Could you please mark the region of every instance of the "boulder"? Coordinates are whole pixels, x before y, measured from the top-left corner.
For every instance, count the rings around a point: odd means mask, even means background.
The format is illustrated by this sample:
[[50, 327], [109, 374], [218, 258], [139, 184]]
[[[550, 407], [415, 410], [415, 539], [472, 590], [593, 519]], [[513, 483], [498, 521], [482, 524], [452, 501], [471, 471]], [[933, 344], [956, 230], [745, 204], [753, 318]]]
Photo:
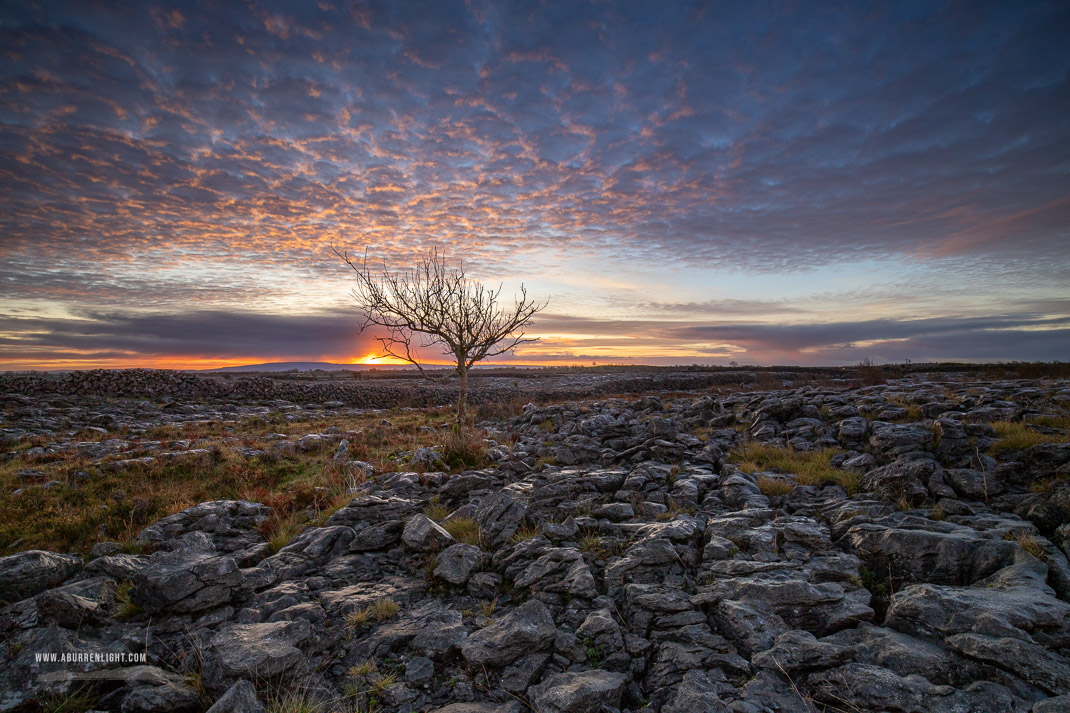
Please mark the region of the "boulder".
[[444, 529], [429, 518], [422, 514], [416, 514], [406, 524], [402, 533], [402, 540], [408, 548], [418, 552], [437, 552], [453, 544], [457, 541]]
[[580, 552], [573, 548], [550, 548], [522, 571], [514, 581], [514, 586], [521, 588], [530, 588], [535, 591], [555, 592], [588, 599], [595, 598], [598, 594], [596, 582]]
[[895, 501], [904, 500], [911, 504], [918, 504], [924, 501], [928, 494], [927, 485], [931, 477], [940, 467], [935, 461], [923, 459], [919, 460], [901, 459], [882, 467], [868, 471], [862, 477], [862, 487], [888, 500]]
[[137, 537], [138, 543], [155, 545], [163, 549], [168, 549], [185, 534], [192, 532], [202, 532], [210, 537], [213, 547], [218, 552], [232, 555], [241, 566], [248, 566], [269, 553], [270, 549], [258, 526], [272, 515], [272, 509], [259, 503], [237, 500], [221, 500], [201, 503], [157, 521], [140, 532]]
[[528, 692], [537, 713], [598, 713], [606, 707], [617, 708], [628, 679], [625, 675], [596, 669], [585, 671], [554, 674]]
[[134, 576], [130, 595], [132, 601], [151, 614], [160, 612], [185, 613], [202, 611], [230, 602], [241, 590], [245, 578], [233, 557], [216, 554], [206, 535], [200, 532], [191, 532], [180, 539], [173, 550], [157, 552], [151, 556], [147, 565]]
[[257, 697], [255, 687], [247, 680], [242, 679], [234, 684], [208, 709], [207, 713], [265, 713], [266, 709]]
[[78, 573], [82, 567], [82, 557], [38, 550], [31, 550], [0, 558], [0, 602], [12, 603], [35, 595], [47, 589], [58, 585]]
[[502, 667], [514, 662], [522, 656], [545, 649], [552, 644], [556, 633], [556, 626], [546, 607], [542, 602], [533, 599], [526, 602], [515, 610], [469, 636], [461, 648], [462, 655], [470, 665], [481, 666]]
[[312, 637], [312, 628], [306, 620], [253, 624], [237, 624], [229, 626], [212, 637], [205, 653], [203, 669], [203, 681], [208, 690], [218, 695], [224, 693], [239, 679], [269, 681], [284, 677], [290, 680], [298, 680], [309, 668], [308, 657], [297, 647]]
[[695, 713], [700, 711], [704, 713], [729, 713], [732, 709], [720, 698], [717, 686], [711, 681], [704, 671], [690, 671], [685, 674], [683, 679], [666, 705], [661, 708], [661, 713]]
[[502, 546], [509, 542], [523, 521], [528, 509], [526, 498], [514, 489], [505, 488], [483, 499], [475, 513], [481, 535], [488, 546]]
[[466, 583], [471, 575], [483, 564], [485, 557], [483, 552], [476, 546], [462, 543], [458, 543], [449, 546], [437, 556], [437, 566], [432, 574], [454, 585], [462, 585]]

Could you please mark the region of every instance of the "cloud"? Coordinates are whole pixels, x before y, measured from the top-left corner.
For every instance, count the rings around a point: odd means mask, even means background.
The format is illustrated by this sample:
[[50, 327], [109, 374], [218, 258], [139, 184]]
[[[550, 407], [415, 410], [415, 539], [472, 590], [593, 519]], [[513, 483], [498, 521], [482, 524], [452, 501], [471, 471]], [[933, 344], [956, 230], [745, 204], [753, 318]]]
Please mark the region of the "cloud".
[[113, 358], [121, 355], [133, 360], [182, 356], [223, 359], [270, 357], [274, 360], [346, 359], [364, 356], [375, 351], [375, 343], [371, 334], [356, 335], [358, 317], [355, 313], [334, 315], [310, 314], [288, 316], [256, 313], [202, 310], [185, 313], [88, 312], [69, 318], [36, 318], [0, 316], [0, 355], [14, 359], [28, 352], [41, 353], [48, 349], [61, 354], [76, 353]]
[[[982, 280], [1001, 303], [1011, 300], [1011, 276], [1046, 300], [1057, 297], [1070, 273], [1070, 61], [1065, 48], [1066, 4], [857, 3], [833, 8], [810, 3], [763, 11], [741, 1], [698, 6], [631, 3], [438, 2], [197, 4], [9, 3], [0, 10], [0, 271], [7, 299], [106, 308], [133, 301], [152, 309], [232, 310], [251, 302], [285, 308], [287, 292], [304, 312], [323, 310], [338, 279], [327, 245], [365, 246], [397, 264], [432, 245], [451, 246], [483, 277], [517, 270], [557, 251], [592, 254], [595, 262], [739, 273], [761, 279], [867, 261], [914, 265], [952, 278], [928, 281], [972, 295]], [[682, 291], [659, 302], [631, 299], [660, 320], [721, 309], [731, 314], [803, 316], [815, 310], [744, 295], [711, 300]], [[154, 280], [161, 262], [178, 261], [182, 267]]]

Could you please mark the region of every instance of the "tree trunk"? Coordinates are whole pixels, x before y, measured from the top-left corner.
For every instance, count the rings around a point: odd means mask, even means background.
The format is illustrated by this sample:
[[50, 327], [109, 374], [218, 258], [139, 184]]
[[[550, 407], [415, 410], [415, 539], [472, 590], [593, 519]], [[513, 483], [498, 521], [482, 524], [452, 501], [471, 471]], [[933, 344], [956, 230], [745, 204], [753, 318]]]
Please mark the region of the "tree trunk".
[[460, 379], [458, 400], [457, 407], [457, 423], [459, 427], [464, 427], [467, 416], [468, 380], [468, 368], [462, 367], [458, 369]]

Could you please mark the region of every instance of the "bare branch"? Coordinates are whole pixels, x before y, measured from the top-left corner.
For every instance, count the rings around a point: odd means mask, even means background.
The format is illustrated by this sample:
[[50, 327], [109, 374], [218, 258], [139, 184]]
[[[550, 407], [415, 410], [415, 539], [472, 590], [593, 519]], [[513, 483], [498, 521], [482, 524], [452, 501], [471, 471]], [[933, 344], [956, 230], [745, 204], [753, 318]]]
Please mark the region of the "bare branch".
[[538, 303], [529, 299], [522, 284], [520, 296], [511, 307], [498, 304], [503, 285], [492, 289], [467, 278], [462, 265], [449, 267], [444, 256], [434, 249], [409, 272], [391, 272], [385, 267], [379, 272], [369, 266], [367, 249], [360, 262], [332, 246], [332, 250], [357, 274], [357, 284], [351, 294], [363, 314], [359, 331], [378, 328], [386, 333], [375, 335], [385, 355], [416, 365], [423, 376], [429, 377], [414, 351], [413, 339], [419, 339], [421, 347], [441, 347], [442, 353], [454, 359], [461, 386], [458, 407], [458, 422], [463, 424], [467, 390], [467, 371], [478, 361], [515, 350], [520, 345], [538, 340], [525, 336], [524, 328], [530, 324], [532, 317], [547, 306], [548, 302]]

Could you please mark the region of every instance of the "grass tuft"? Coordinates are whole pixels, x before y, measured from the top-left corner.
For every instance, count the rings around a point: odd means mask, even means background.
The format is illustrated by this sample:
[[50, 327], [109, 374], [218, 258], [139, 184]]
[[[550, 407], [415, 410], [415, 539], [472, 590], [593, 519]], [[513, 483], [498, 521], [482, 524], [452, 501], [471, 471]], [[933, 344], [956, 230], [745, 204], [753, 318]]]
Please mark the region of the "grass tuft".
[[1070, 437], [1066, 434], [1043, 434], [1033, 429], [1028, 425], [1022, 422], [1000, 421], [991, 424], [1000, 438], [989, 448], [990, 455], [997, 455], [1008, 451], [1023, 450], [1039, 444], [1050, 443], [1063, 443], [1070, 442]]
[[537, 527], [533, 526], [526, 526], [517, 530], [512, 537], [512, 542], [517, 543], [531, 539], [539, 535], [539, 531]]
[[142, 612], [141, 607], [132, 601], [130, 595], [133, 583], [129, 580], [125, 580], [119, 583], [116, 594], [117, 607], [112, 617], [118, 621], [126, 621], [132, 619]]
[[475, 518], [469, 517], [459, 517], [447, 521], [441, 525], [456, 541], [461, 543], [479, 546], [481, 542], [481, 535], [478, 523]]
[[260, 526], [260, 532], [268, 542], [272, 554], [276, 553], [286, 546], [299, 534], [305, 529], [306, 524], [300, 521], [295, 514], [282, 518], [274, 516], [264, 521]]
[[779, 447], [758, 443], [749, 443], [731, 452], [731, 456], [743, 472], [750, 473], [767, 470], [793, 475], [798, 483], [805, 485], [819, 485], [830, 483], [840, 485], [850, 496], [860, 490], [860, 479], [857, 475], [830, 465], [831, 458], [840, 451], [833, 449], [824, 449], [812, 451], [795, 451], [789, 447]]
[[448, 507], [440, 502], [436, 494], [431, 500], [427, 507], [424, 509], [424, 513], [428, 518], [437, 523], [443, 520], [448, 516], [450, 511]]
[[393, 600], [384, 598], [379, 600], [368, 606], [364, 607], [349, 614], [347, 618], [347, 624], [352, 628], [360, 628], [372, 622], [379, 622], [384, 621], [393, 617], [399, 612], [400, 606]]
[[756, 484], [761, 492], [767, 496], [779, 496], [784, 495], [792, 491], [796, 484], [786, 479], [766, 476], [761, 476], [756, 480]]
[[1047, 554], [1043, 545], [1037, 537], [1025, 531], [1013, 531], [1007, 533], [1004, 537], [1005, 540], [1015, 541], [1021, 548], [1034, 557], [1041, 560], [1045, 559]]
[[442, 444], [442, 459], [452, 472], [483, 468], [488, 464], [485, 441], [482, 432], [470, 430], [466, 428], [454, 428], [446, 442]]

